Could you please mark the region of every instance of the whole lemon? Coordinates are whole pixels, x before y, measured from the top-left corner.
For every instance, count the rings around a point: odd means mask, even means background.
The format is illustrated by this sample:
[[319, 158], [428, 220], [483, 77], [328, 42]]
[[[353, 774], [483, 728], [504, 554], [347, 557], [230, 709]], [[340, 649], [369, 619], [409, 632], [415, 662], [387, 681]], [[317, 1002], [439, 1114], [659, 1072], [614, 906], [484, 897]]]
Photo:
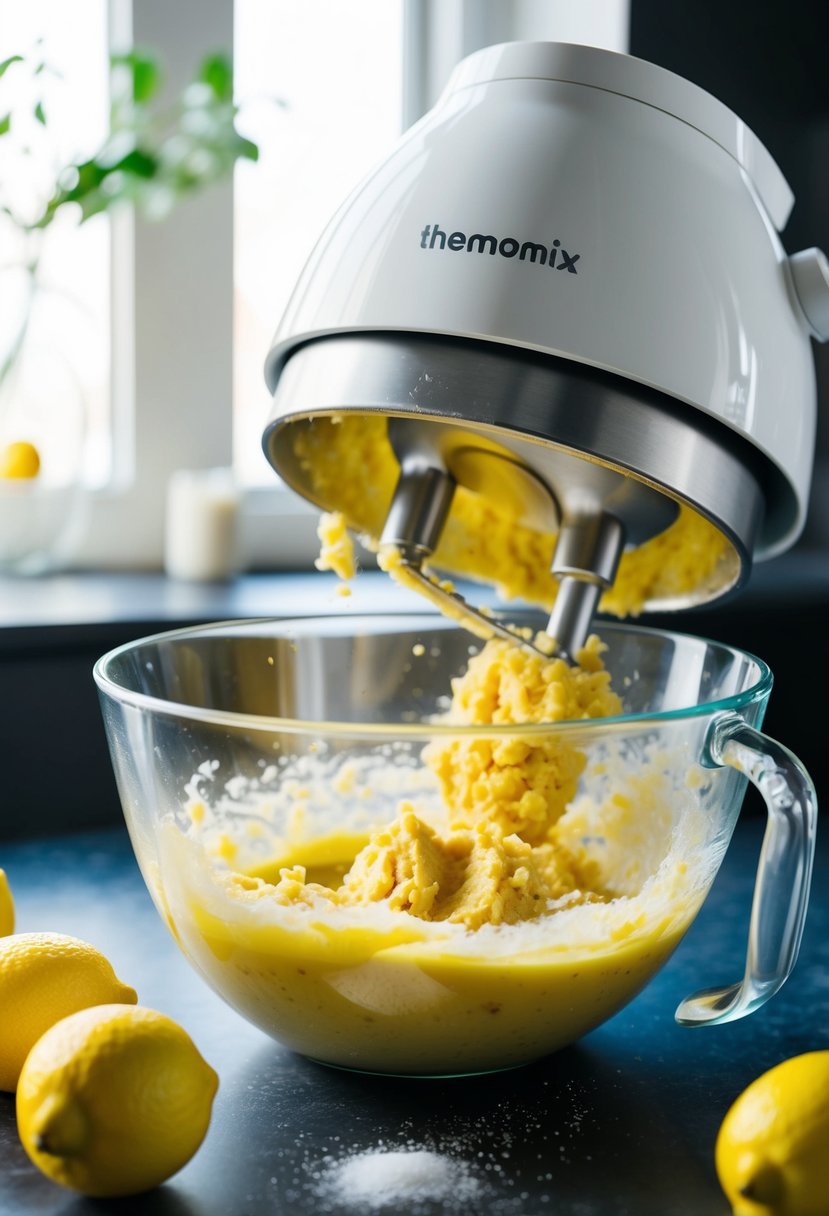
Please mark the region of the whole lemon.
[[33, 479], [38, 475], [40, 468], [40, 458], [37, 448], [31, 443], [27, 441], [18, 441], [8, 444], [0, 453], [0, 477], [7, 479]]
[[111, 1004], [81, 1011], [54, 1025], [37, 1043], [25, 1061], [16, 1095], [18, 1128], [24, 1148], [35, 1165], [57, 1183], [92, 1197], [130, 1196], [159, 1185], [186, 1164], [199, 1147], [207, 1131], [219, 1078], [182, 1028], [164, 1014], [139, 1006]]
[[15, 917], [14, 902], [5, 871], [0, 867], [0, 937], [14, 933]]
[[735, 1216], [825, 1216], [829, 1211], [829, 1049], [792, 1057], [763, 1074], [744, 1090], [731, 1107], [720, 1128], [715, 1151], [716, 1168], [722, 1186], [733, 1207]]
[[115, 1002], [134, 1004], [137, 1000], [136, 992], [118, 980], [109, 961], [92, 945], [69, 936], [40, 932], [0, 937], [0, 1090], [14, 1091], [26, 1056], [43, 1033], [63, 1017], [91, 1006]]

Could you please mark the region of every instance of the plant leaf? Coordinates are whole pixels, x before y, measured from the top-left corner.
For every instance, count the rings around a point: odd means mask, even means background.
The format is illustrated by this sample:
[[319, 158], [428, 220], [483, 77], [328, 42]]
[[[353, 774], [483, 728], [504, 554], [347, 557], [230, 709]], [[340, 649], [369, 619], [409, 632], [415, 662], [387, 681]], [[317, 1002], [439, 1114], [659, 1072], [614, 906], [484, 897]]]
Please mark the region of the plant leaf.
[[2, 77], [10, 66], [16, 62], [23, 62], [23, 56], [19, 55], [13, 55], [0, 62], [0, 77]]
[[133, 98], [136, 103], [143, 104], [152, 98], [158, 90], [160, 83], [160, 71], [157, 63], [149, 57], [137, 58], [133, 65]]
[[84, 198], [80, 203], [81, 209], [81, 224], [95, 215], [106, 212], [113, 204], [114, 200], [113, 196], [109, 196], [100, 191], [94, 191]]
[[[109, 133], [92, 158], [67, 165], [56, 175], [52, 194], [35, 223], [25, 225], [28, 231], [47, 228], [63, 208], [73, 203], [79, 210], [82, 223], [92, 216], [129, 202], [150, 219], [162, 219], [184, 196], [198, 192], [228, 177], [238, 160], [256, 161], [260, 153], [257, 144], [236, 130], [237, 107], [233, 103], [233, 60], [221, 51], [203, 58], [190, 82], [168, 108], [159, 110], [155, 100], [162, 86], [162, 71], [154, 54], [136, 50], [109, 56], [114, 77]], [[33, 114], [42, 125], [47, 125], [47, 114], [39, 100]], [[12, 116], [5, 120], [0, 113], [0, 134], [4, 133]]]
[[139, 147], [136, 147], [107, 170], [107, 174], [118, 171], [125, 172], [137, 177], [148, 179], [155, 176], [158, 166], [157, 158]]
[[157, 60], [149, 54], [134, 51], [129, 53], [113, 55], [110, 61], [112, 68], [122, 66], [128, 69], [131, 75], [131, 90], [133, 102], [140, 105], [146, 104], [157, 93], [161, 80], [161, 73]]
[[11, 113], [9, 112], [0, 118], [0, 136], [4, 135], [10, 130], [11, 122]]
[[221, 101], [231, 101], [233, 94], [233, 70], [231, 62], [227, 56], [219, 52], [208, 56], [203, 60], [199, 67], [196, 78], [209, 86], [216, 98]]
[[56, 195], [55, 202], [59, 199], [63, 201], [75, 201], [98, 187], [107, 174], [108, 170], [102, 167], [97, 160], [91, 159], [76, 165], [70, 166], [66, 172], [66, 176], [74, 179], [71, 185], [62, 187]]
[[255, 162], [259, 160], [259, 149], [257, 144], [250, 140], [244, 137], [238, 136], [238, 140], [235, 150], [237, 156]]

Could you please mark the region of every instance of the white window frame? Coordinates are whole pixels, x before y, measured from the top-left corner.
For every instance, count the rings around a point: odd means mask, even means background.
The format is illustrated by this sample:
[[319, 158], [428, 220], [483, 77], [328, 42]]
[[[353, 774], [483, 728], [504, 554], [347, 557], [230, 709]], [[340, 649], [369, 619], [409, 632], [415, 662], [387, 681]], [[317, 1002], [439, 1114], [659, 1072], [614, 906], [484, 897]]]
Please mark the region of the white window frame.
[[[115, 438], [115, 468], [111, 487], [89, 494], [85, 533], [73, 564], [87, 568], [162, 568], [166, 483], [177, 468], [229, 467], [232, 458], [233, 338], [233, 188], [229, 181], [180, 206], [160, 225], [121, 215], [112, 220], [112, 392]], [[538, 38], [588, 42], [627, 50], [628, 0], [405, 0], [401, 129], [405, 129], [433, 104], [458, 60], [480, 47], [502, 41]], [[132, 45], [152, 48], [163, 58], [166, 88], [175, 94], [185, 85], [200, 57], [218, 48], [233, 48], [233, 1], [221, 0], [110, 0], [110, 43], [115, 50]], [[316, 512], [289, 491], [277, 486], [245, 492], [242, 511], [242, 541], [249, 565], [270, 569], [310, 567], [316, 551]], [[267, 395], [263, 385], [262, 418], [267, 416]]]

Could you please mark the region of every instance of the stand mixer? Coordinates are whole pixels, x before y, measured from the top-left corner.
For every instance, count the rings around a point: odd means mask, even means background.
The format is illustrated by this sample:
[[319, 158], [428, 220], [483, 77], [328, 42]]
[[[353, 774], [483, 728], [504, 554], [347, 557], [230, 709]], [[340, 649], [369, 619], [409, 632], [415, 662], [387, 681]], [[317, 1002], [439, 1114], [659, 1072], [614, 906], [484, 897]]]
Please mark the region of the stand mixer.
[[[296, 439], [320, 420], [380, 415], [400, 472], [378, 543], [397, 547], [406, 572], [435, 599], [451, 596], [426, 573], [459, 486], [508, 507], [516, 522], [557, 537], [551, 570], [560, 583], [547, 630], [561, 654], [572, 657], [583, 643], [601, 594], [613, 584], [622, 552], [665, 532], [683, 504], [713, 524], [725, 543], [714, 574], [679, 597], [648, 599], [645, 608], [678, 608], [734, 592], [746, 582], [753, 560], [778, 554], [794, 542], [804, 523], [813, 459], [816, 393], [809, 337], [829, 340], [829, 262], [816, 248], [787, 256], [778, 238], [793, 205], [793, 196], [769, 152], [733, 113], [698, 87], [645, 61], [588, 47], [549, 43], [511, 43], [480, 50], [459, 64], [439, 101], [339, 209], [305, 267], [268, 356], [265, 373], [274, 403], [263, 441], [266, 457], [288, 485], [326, 510], [340, 510], [336, 488], [321, 495]], [[451, 610], [476, 633], [513, 635], [454, 596]]]

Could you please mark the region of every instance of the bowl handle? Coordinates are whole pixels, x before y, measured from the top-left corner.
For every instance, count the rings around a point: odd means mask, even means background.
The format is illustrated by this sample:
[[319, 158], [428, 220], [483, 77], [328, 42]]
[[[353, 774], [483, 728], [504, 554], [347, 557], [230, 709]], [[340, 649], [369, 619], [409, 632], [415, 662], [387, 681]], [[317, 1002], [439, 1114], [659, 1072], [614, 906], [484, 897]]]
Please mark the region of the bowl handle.
[[674, 1016], [683, 1025], [716, 1024], [734, 1020], [755, 1011], [780, 989], [792, 971], [798, 954], [806, 915], [815, 845], [817, 803], [814, 787], [803, 765], [788, 749], [747, 724], [738, 714], [728, 713], [713, 719], [708, 741], [709, 762], [718, 766], [729, 765], [748, 778], [763, 796], [769, 816], [761, 850], [752, 905], [745, 975], [738, 984], [696, 992], [681, 1002]]

